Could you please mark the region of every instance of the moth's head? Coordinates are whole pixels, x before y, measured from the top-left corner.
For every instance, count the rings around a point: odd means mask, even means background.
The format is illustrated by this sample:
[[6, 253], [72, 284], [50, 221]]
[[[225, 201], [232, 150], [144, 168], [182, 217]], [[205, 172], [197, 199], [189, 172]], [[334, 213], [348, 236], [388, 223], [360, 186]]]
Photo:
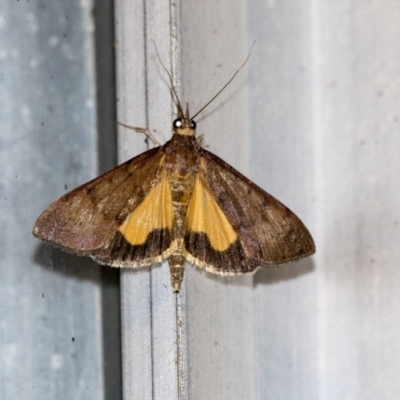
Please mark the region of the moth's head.
[[195, 134], [196, 127], [196, 123], [191, 117], [190, 119], [188, 103], [184, 114], [180, 107], [178, 109], [178, 118], [174, 120], [173, 124], [173, 128], [174, 132], [180, 135], [189, 136], [194, 136]]

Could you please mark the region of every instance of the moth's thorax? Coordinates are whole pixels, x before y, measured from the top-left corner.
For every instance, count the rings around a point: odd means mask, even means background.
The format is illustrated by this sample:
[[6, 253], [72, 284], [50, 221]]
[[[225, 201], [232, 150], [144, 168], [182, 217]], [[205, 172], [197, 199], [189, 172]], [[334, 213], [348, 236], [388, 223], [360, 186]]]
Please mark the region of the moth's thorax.
[[183, 238], [186, 225], [186, 212], [193, 189], [195, 177], [199, 170], [200, 162], [199, 152], [201, 149], [197, 142], [195, 137], [191, 136], [183, 136], [175, 133], [169, 142], [165, 146], [165, 169], [170, 188], [174, 211], [173, 238]]
[[196, 138], [193, 136], [185, 136], [175, 133], [170, 140], [165, 146], [165, 169], [171, 180], [175, 176], [179, 178], [188, 175], [193, 175], [198, 172], [200, 159], [199, 154], [201, 148], [197, 142]]

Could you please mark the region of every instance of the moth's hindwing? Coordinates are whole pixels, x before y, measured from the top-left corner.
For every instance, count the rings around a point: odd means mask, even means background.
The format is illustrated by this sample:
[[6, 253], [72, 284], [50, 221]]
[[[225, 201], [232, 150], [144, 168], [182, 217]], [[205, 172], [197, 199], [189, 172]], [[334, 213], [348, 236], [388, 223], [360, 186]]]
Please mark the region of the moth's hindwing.
[[169, 247], [171, 240], [170, 235], [172, 207], [163, 172], [164, 155], [163, 147], [157, 147], [138, 156], [107, 173], [77, 188], [54, 202], [40, 215], [33, 228], [33, 234], [41, 239], [52, 243], [64, 249], [78, 254], [91, 256], [98, 261], [109, 265], [130, 267], [150, 264], [160, 258], [163, 251]]
[[235, 274], [253, 271], [256, 267], [271, 264], [279, 264], [300, 259], [314, 253], [315, 247], [312, 237], [298, 217], [276, 199], [264, 191], [218, 157], [203, 149], [199, 174], [195, 182], [193, 194], [188, 210], [188, 222], [185, 243], [188, 260], [215, 273], [222, 274]]

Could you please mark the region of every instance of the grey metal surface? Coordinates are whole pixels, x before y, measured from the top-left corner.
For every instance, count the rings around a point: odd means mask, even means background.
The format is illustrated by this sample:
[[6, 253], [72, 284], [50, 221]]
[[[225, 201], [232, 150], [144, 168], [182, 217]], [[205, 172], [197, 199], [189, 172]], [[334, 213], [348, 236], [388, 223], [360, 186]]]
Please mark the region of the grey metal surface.
[[[321, 133], [314, 130], [313, 122], [314, 112], [313, 96], [315, 66], [312, 51], [313, 3], [305, 1], [295, 2], [249, 2], [248, 15], [249, 35], [258, 39], [251, 62], [250, 93], [249, 107], [251, 111], [252, 125], [251, 152], [252, 156], [251, 177], [270, 193], [278, 198], [299, 216], [311, 231], [316, 242], [317, 254], [324, 251], [316, 229], [316, 199], [315, 175], [319, 167], [315, 160], [315, 140]], [[324, 399], [319, 393], [318, 302], [317, 272], [320, 267], [313, 258], [272, 269], [259, 270], [255, 277], [255, 315], [257, 399], [311, 400]]]
[[[242, 278], [216, 278], [188, 266], [182, 291], [177, 300], [171, 291], [167, 265], [122, 273], [122, 295], [123, 383], [125, 399], [163, 399], [188, 398], [309, 400], [314, 399], [399, 399], [400, 393], [399, 320], [399, 215], [400, 193], [398, 189], [400, 56], [398, 48], [400, 5], [395, 2], [325, 1], [187, 2], [180, 4], [118, 0], [115, 4], [118, 105], [118, 120], [129, 124], [152, 127], [161, 143], [170, 137], [173, 114], [168, 81], [156, 58], [152, 43], [154, 39], [167, 68], [171, 68], [184, 100], [196, 111], [218, 90], [244, 58], [254, 39], [258, 39], [248, 65], [228, 90], [196, 121], [208, 147], [298, 213], [311, 230], [317, 242], [317, 255], [312, 259]], [[90, 2], [2, 2], [0, 9], [0, 169], [2, 173], [0, 227], [0, 399], [118, 399], [118, 311], [112, 273], [107, 278], [95, 264], [52, 249], [31, 238], [30, 227], [43, 208], [59, 195], [113, 165], [112, 142], [102, 142], [112, 128], [112, 111], [107, 118], [104, 109], [96, 105], [96, 79]], [[119, 161], [126, 160], [149, 147], [139, 134], [119, 129]], [[183, 318], [181, 345], [183, 352], [180, 374], [177, 367], [177, 319]], [[109, 102], [111, 87], [100, 92], [103, 108]], [[103, 129], [101, 143], [96, 138], [96, 125]], [[97, 84], [101, 88], [101, 73], [97, 70]]]
[[317, 208], [316, 231], [321, 243], [321, 250], [317, 257], [319, 362], [320, 368], [320, 398], [335, 399], [372, 399], [376, 398], [397, 399], [400, 395], [400, 342], [398, 333], [400, 317], [400, 247], [399, 215], [400, 195], [398, 180], [400, 169], [399, 157], [400, 152], [399, 110], [400, 106], [400, 48], [396, 45], [400, 32], [400, 3], [388, 1], [368, 4], [357, 0], [340, 5], [325, 1], [316, 9], [317, 23], [313, 27], [313, 51], [315, 61], [319, 66], [315, 79], [316, 85], [313, 98], [316, 159], [316, 188]]
[[400, 371], [399, 344], [399, 245], [398, 212], [400, 197], [398, 186], [400, 137], [399, 126], [400, 53], [398, 48], [400, 4], [391, 1], [369, 3], [358, 1], [284, 2], [249, 2], [249, 26], [251, 35], [258, 38], [258, 51], [254, 52], [250, 104], [256, 120], [253, 155], [261, 164], [254, 167], [254, 179], [262, 184], [264, 171], [268, 171], [265, 187], [296, 211], [310, 227], [316, 240], [317, 253], [312, 263], [308, 262], [256, 274], [257, 396], [261, 399], [397, 399], [400, 394], [398, 375]]
[[[96, 133], [97, 123], [93, 34], [92, 2], [70, 1], [45, 2], [5, 1], [0, 4], [0, 121], [1, 126], [0, 161], [1, 178], [0, 250], [0, 398], [5, 400], [20, 399], [115, 399], [119, 397], [118, 363], [112, 367], [116, 357], [103, 350], [103, 328], [108, 340], [116, 342], [111, 348], [118, 349], [118, 326], [103, 324], [103, 301], [109, 304], [116, 297], [112, 274], [104, 277], [99, 266], [88, 260], [65, 254], [48, 246], [33, 238], [31, 231], [35, 219], [47, 205], [61, 195], [98, 174], [98, 145]], [[108, 322], [118, 321], [118, 308], [114, 307]]]
[[[260, 271], [252, 278], [224, 279], [214, 278], [188, 267], [185, 284], [187, 343], [188, 398], [329, 399], [397, 399], [400, 393], [397, 376], [399, 372], [398, 342], [399, 300], [396, 268], [399, 260], [398, 241], [398, 216], [399, 192], [397, 188], [399, 139], [398, 121], [399, 54], [397, 48], [399, 6], [392, 2], [370, 3], [347, 1], [341, 3], [254, 1], [209, 3], [187, 2], [181, 5], [181, 90], [195, 111], [215, 92], [244, 57], [254, 38], [258, 40], [246, 73], [205, 113], [207, 117], [197, 122], [210, 148], [294, 210], [310, 228], [316, 240], [318, 253], [314, 258], [280, 268]], [[175, 316], [170, 306], [164, 314], [166, 360], [170, 359], [170, 336]], [[149, 297], [161, 303], [149, 306], [153, 312], [169, 302], [155, 290]], [[160, 113], [160, 105], [147, 97], [148, 112]], [[160, 84], [152, 79], [147, 81], [149, 94]], [[176, 365], [163, 363], [165, 375], [171, 374]], [[167, 393], [173, 398], [175, 394], [172, 385]], [[154, 15], [149, 11], [147, 18], [153, 22]], [[153, 388], [161, 384], [156, 377]]]

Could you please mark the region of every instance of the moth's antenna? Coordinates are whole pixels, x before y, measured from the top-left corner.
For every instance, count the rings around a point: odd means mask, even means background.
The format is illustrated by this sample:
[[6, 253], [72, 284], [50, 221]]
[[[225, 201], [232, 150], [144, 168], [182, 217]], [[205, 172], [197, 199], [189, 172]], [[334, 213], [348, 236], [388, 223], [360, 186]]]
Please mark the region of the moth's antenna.
[[178, 110], [180, 118], [184, 116], [184, 112], [178, 96], [175, 88], [174, 85], [171, 74], [170, 73], [164, 65], [161, 59], [157, 48], [155, 42], [153, 42], [158, 59], [163, 68], [167, 74], [169, 78], [173, 92], [175, 96], [177, 103]]
[[233, 75], [227, 83], [219, 90], [217, 94], [200, 109], [196, 114], [189, 118], [192, 120], [199, 114], [211, 103], [218, 97], [221, 93], [233, 80], [240, 71], [245, 65], [249, 59], [250, 58], [251, 52], [256, 42], [257, 41], [254, 41], [248, 54], [248, 55], [243, 63]]

